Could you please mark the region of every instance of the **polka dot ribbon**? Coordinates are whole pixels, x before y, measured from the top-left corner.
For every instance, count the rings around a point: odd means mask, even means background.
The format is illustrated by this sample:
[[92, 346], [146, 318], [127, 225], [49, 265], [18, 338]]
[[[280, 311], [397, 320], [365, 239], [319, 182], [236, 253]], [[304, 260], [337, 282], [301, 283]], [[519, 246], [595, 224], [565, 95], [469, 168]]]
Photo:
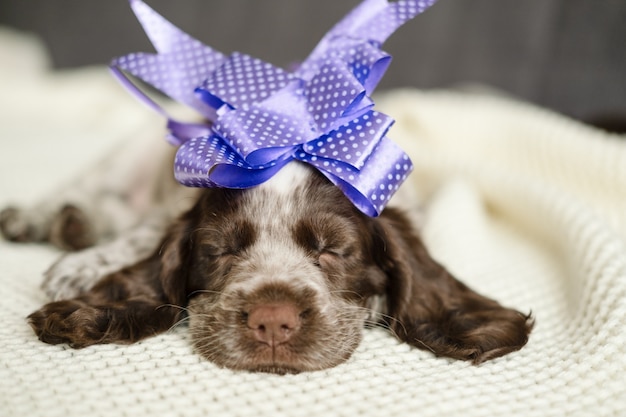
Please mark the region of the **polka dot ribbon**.
[[[313, 165], [341, 190], [361, 211], [370, 216], [379, 215], [391, 197], [412, 170], [412, 164], [407, 155], [385, 135], [394, 121], [390, 117], [376, 111], [370, 95], [388, 67], [391, 57], [380, 49], [383, 42], [400, 26], [432, 5], [436, 0], [406, 0], [390, 3], [386, 0], [365, 0], [327, 33], [306, 60], [292, 73], [245, 54], [235, 53], [227, 56], [201, 43], [170, 23], [140, 0], [130, 0], [131, 6], [158, 53], [134, 53], [112, 60], [111, 69], [124, 85], [143, 101], [167, 118], [171, 143], [179, 147], [175, 161], [175, 177], [184, 185], [198, 187], [248, 188], [258, 185], [270, 178], [287, 163], [296, 160]], [[142, 80], [172, 98], [198, 111], [209, 123], [190, 123], [174, 120], [153, 100], [132, 82], [127, 73]]]

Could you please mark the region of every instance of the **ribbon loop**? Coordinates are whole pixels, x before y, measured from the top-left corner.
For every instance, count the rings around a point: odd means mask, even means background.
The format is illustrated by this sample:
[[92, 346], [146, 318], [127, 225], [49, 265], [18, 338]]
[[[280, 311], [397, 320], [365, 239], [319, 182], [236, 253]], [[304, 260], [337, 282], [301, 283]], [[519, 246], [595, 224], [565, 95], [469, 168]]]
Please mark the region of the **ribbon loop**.
[[320, 138], [308, 143], [304, 147], [304, 151], [311, 155], [326, 158], [331, 158], [342, 162], [349, 165], [358, 170], [360, 170], [373, 152], [375, 147], [382, 139], [393, 123], [393, 119], [386, 115], [374, 111], [370, 111]]
[[[389, 65], [391, 57], [379, 48], [383, 42], [401, 25], [433, 4], [437, 0], [402, 0], [392, 3], [385, 0], [365, 0], [327, 33], [306, 60], [292, 73], [245, 54], [235, 53], [225, 56], [186, 34], [159, 15], [140, 0], [130, 0], [132, 8], [159, 54], [137, 53], [115, 59], [112, 63], [112, 71], [133, 93], [169, 119], [170, 142], [179, 147], [175, 160], [175, 178], [183, 184], [194, 187], [249, 188], [265, 182], [289, 162], [298, 161], [312, 165], [340, 188], [359, 210], [370, 216], [378, 215], [412, 169], [409, 157], [385, 136], [394, 121], [390, 117], [373, 110], [374, 104], [370, 96]], [[126, 72], [152, 85], [172, 98], [198, 110], [210, 123], [188, 123], [172, 120], [160, 106], [146, 95], [127, 78]]]
[[270, 162], [278, 153], [278, 156], [286, 151], [275, 151], [279, 149], [292, 148], [311, 138], [311, 132], [304, 130], [298, 120], [273, 111], [257, 107], [250, 109], [243, 109], [230, 112], [221, 117], [214, 128], [230, 143], [244, 159], [253, 164], [260, 165]]
[[125, 71], [156, 88], [175, 100], [187, 105], [206, 117], [213, 117], [212, 113], [203, 102], [196, 97], [195, 89], [203, 80], [208, 68], [217, 67], [223, 62], [223, 55], [211, 49], [202, 45], [197, 41], [184, 38], [179, 40], [186, 47], [175, 52], [159, 54], [138, 53], [132, 54], [115, 59], [112, 63], [113, 66]]
[[238, 53], [234, 53], [204, 81], [197, 91], [204, 92], [205, 97], [212, 96], [216, 98], [209, 100], [228, 104], [232, 108], [246, 107], [254, 103], [265, 100], [274, 93], [287, 85], [293, 78], [291, 74], [262, 60]]
[[373, 106], [373, 102], [367, 97], [363, 86], [348, 67], [347, 69], [344, 62], [338, 60], [330, 60], [321, 67], [319, 73], [306, 85], [305, 92], [309, 103], [308, 110], [313, 117], [318, 127], [322, 131], [332, 130], [357, 116]]

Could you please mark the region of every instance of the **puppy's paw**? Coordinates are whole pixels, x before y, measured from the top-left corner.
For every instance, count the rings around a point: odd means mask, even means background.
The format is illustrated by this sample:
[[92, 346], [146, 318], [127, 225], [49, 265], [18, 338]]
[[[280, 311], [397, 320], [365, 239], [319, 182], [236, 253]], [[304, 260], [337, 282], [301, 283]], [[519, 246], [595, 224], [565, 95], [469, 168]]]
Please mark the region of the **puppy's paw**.
[[28, 322], [40, 340], [50, 344], [59, 344], [66, 343], [75, 348], [81, 348], [101, 342], [107, 330], [108, 322], [106, 315], [100, 310], [77, 300], [67, 300], [47, 304], [37, 311], [28, 316]]
[[7, 240], [15, 242], [32, 242], [38, 240], [37, 237], [34, 226], [27, 215], [26, 212], [15, 207], [9, 207], [0, 211], [0, 232]]
[[38, 208], [23, 209], [15, 207], [8, 207], [0, 211], [0, 232], [7, 240], [15, 242], [42, 242], [47, 241], [61, 249], [68, 251], [74, 251], [83, 249], [93, 245], [96, 240], [92, 225], [87, 216], [82, 210], [70, 203], [61, 208], [48, 211], [49, 208], [38, 207]]
[[88, 290], [102, 277], [115, 270], [116, 266], [108, 264], [105, 256], [100, 254], [99, 248], [93, 248], [82, 251], [68, 254], [63, 256], [48, 269], [44, 274], [44, 280], [41, 287], [45, 294], [52, 300], [61, 300], [74, 298], [82, 294]]
[[62, 249], [70, 251], [81, 250], [94, 245], [96, 239], [90, 222], [86, 214], [79, 208], [70, 204], [63, 206], [53, 219], [50, 227], [49, 238], [50, 243]]

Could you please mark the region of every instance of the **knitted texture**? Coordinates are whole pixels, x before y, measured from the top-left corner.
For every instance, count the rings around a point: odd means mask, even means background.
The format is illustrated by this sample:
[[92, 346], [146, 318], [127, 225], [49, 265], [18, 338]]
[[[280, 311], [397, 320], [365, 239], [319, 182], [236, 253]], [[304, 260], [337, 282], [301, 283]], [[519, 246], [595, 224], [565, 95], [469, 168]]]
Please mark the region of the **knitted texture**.
[[[101, 345], [78, 350], [39, 343], [24, 318], [46, 301], [38, 287], [42, 272], [60, 253], [43, 245], [18, 245], [0, 241], [0, 416], [350, 416], [626, 416], [626, 141], [621, 137], [608, 135], [547, 111], [502, 97], [474, 92], [423, 92], [408, 90], [389, 93], [379, 98], [380, 109], [398, 120], [389, 135], [411, 155], [416, 170], [404, 187], [412, 187], [424, 203], [424, 239], [435, 257], [473, 288], [523, 312], [532, 311], [538, 322], [525, 349], [478, 366], [441, 358], [401, 343], [381, 329], [366, 329], [363, 342], [347, 363], [325, 371], [282, 376], [223, 370], [193, 354], [186, 326], [131, 346]], [[162, 125], [161, 120], [126, 96], [102, 69], [55, 73], [46, 71], [42, 51], [33, 43], [10, 33], [0, 33], [0, 205], [35, 202], [99, 157], [103, 150], [122, 143], [138, 131]]]

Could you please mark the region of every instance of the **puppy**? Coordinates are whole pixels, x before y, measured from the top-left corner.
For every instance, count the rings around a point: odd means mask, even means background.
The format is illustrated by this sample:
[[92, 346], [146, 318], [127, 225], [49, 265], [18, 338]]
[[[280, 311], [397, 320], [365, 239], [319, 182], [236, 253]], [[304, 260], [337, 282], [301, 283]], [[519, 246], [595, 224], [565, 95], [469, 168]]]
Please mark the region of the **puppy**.
[[[54, 300], [29, 316], [29, 323], [41, 341], [80, 348], [99, 343], [131, 343], [165, 331], [186, 319], [196, 352], [221, 367], [283, 374], [324, 369], [346, 362], [360, 342], [365, 324], [382, 325], [404, 342], [434, 354], [479, 363], [520, 349], [527, 341], [533, 322], [530, 316], [508, 308], [467, 288], [429, 255], [409, 215], [392, 202], [377, 219], [365, 216], [333, 185], [315, 169], [293, 161], [267, 182], [253, 189], [191, 189], [174, 184], [167, 167], [173, 159], [173, 153], [153, 138], [147, 143], [121, 150], [69, 187], [30, 210], [7, 208], [0, 215], [0, 229], [8, 239], [16, 241], [48, 241], [65, 249], [83, 249], [64, 256], [47, 272], [42, 289]], [[147, 159], [146, 146], [158, 152]], [[145, 159], [151, 161], [145, 166], [136, 165]], [[407, 201], [401, 194], [394, 200]]]

